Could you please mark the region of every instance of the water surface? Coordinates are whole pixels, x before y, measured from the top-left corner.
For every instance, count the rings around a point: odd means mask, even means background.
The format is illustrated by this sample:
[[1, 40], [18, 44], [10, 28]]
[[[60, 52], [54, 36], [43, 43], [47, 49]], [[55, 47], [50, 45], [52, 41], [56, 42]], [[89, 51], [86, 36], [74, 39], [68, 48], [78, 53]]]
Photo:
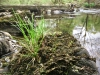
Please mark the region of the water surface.
[[[95, 9], [85, 10], [81, 9], [79, 10], [81, 11], [72, 13], [68, 12], [64, 12], [68, 15], [63, 14], [62, 17], [60, 13], [60, 17], [58, 13], [55, 18], [54, 20], [54, 17], [50, 19], [45, 19], [47, 27], [50, 28], [51, 28], [55, 31], [62, 31], [66, 33], [67, 32], [71, 34], [79, 41], [83, 48], [84, 47], [88, 51], [91, 57], [96, 58], [96, 65], [98, 68], [99, 74], [100, 72], [100, 9]], [[58, 19], [57, 17], [58, 15]]]

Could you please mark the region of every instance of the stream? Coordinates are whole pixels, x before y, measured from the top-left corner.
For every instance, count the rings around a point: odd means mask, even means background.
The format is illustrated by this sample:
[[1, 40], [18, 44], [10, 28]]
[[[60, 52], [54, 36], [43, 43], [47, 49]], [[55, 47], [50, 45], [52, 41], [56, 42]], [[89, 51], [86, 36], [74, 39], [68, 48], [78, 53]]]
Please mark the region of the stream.
[[[82, 46], [83, 47], [89, 52], [91, 58], [96, 58], [96, 65], [98, 69], [99, 74], [100, 72], [100, 25], [99, 27], [100, 21], [100, 9], [92, 9], [86, 10], [80, 9], [80, 11], [78, 12], [70, 13], [68, 12], [64, 12], [68, 14], [66, 17], [65, 15], [56, 19], [45, 19], [47, 23], [47, 27], [53, 28], [51, 29], [54, 30], [60, 30], [64, 32], [66, 32], [66, 31], [73, 35], [80, 43]], [[57, 14], [58, 16], [58, 13]]]
[[100, 20], [99, 22], [100, 18], [99, 20], [100, 16], [99, 12], [100, 10], [95, 10], [97, 9], [93, 10], [95, 9], [91, 10], [93, 11], [89, 10], [91, 11], [87, 10], [89, 11], [84, 10], [86, 11], [81, 10], [86, 14], [82, 16], [85, 16], [86, 17], [84, 22], [83, 20], [83, 24], [82, 22], [82, 18], [80, 19], [81, 23], [79, 23], [74, 27], [73, 31], [73, 35], [79, 42], [80, 40], [81, 45], [87, 50], [92, 58], [96, 58], [96, 65], [98, 69], [98, 70], [100, 74], [100, 25], [99, 27], [100, 22], [99, 24]]
[[[44, 14], [45, 22], [47, 29], [49, 29], [48, 33], [49, 32], [51, 33], [53, 32], [62, 31], [66, 33], [67, 32], [74, 36], [80, 43], [82, 47], [84, 47], [89, 53], [91, 58], [96, 58], [96, 65], [98, 69], [99, 74], [97, 75], [100, 75], [100, 25], [99, 27], [100, 21], [100, 9], [89, 9], [88, 10], [80, 9], [77, 13], [76, 11], [72, 12], [65, 12], [67, 11], [63, 12], [58, 10], [54, 11], [54, 14], [53, 15], [49, 13], [52, 12], [48, 10], [47, 14], [45, 16]], [[38, 21], [40, 20], [36, 21], [35, 25], [38, 25], [39, 22]], [[15, 32], [12, 30], [16, 30], [13, 28], [9, 30], [12, 32]], [[38, 16], [34, 16], [37, 18], [42, 17], [40, 16], [36, 15]], [[6, 32], [7, 26], [6, 29], [4, 28]], [[2, 27], [1, 29], [3, 29]]]

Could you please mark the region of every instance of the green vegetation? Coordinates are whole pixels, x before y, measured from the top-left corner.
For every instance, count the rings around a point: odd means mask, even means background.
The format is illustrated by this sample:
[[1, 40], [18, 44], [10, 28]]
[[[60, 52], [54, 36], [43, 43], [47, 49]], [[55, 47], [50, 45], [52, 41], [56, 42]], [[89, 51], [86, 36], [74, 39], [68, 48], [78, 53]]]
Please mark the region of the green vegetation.
[[[68, 5], [70, 3], [75, 4], [77, 6], [82, 6], [89, 7], [93, 7], [97, 5], [97, 2], [95, 1], [90, 1], [89, 5], [88, 2], [88, 0], [0, 0], [0, 5]], [[98, 4], [100, 4], [99, 2]], [[95, 3], [96, 3], [96, 4], [95, 5]]]
[[37, 27], [34, 27], [34, 23], [33, 14], [32, 17], [32, 21], [28, 18], [27, 20], [23, 19], [18, 15], [15, 15], [16, 19], [18, 23], [17, 24], [19, 29], [22, 33], [24, 37], [24, 39], [23, 46], [26, 47], [29, 52], [29, 55], [33, 56], [31, 55], [37, 55], [37, 53], [40, 47], [40, 45], [43, 39], [44, 35], [43, 36], [45, 29], [45, 28], [44, 24], [45, 26], [44, 22], [45, 23], [43, 18]]
[[73, 25], [73, 19], [68, 19], [67, 18], [60, 20], [61, 19], [57, 19], [59, 20], [57, 24], [58, 24], [57, 30], [58, 28], [58, 30], [63, 32], [64, 33], [69, 32], [67, 33], [72, 34], [72, 31], [75, 25]]
[[[99, 14], [94, 15], [94, 14], [92, 15], [92, 14], [87, 14], [87, 15], [86, 14], [82, 14], [81, 16], [78, 16], [73, 20], [73, 24], [75, 26], [77, 25], [77, 26], [81, 26], [82, 27], [82, 26], [86, 26], [86, 24], [87, 24], [87, 30], [89, 32], [95, 33], [95, 32], [100, 32], [100, 27], [99, 24], [100, 24], [100, 18], [99, 18]], [[95, 30], [94, 31], [92, 31], [93, 30], [93, 26]], [[88, 16], [88, 17], [87, 16]], [[87, 23], [86, 23], [87, 22]]]
[[0, 4], [3, 5], [18, 5], [22, 4], [29, 5], [47, 5], [56, 4], [60, 4], [73, 3], [81, 3], [85, 1], [83, 0], [84, 1], [80, 0], [75, 0], [77, 1], [73, 0], [0, 0]]
[[84, 7], [91, 8], [95, 6], [95, 3], [86, 3], [88, 2], [84, 3]]

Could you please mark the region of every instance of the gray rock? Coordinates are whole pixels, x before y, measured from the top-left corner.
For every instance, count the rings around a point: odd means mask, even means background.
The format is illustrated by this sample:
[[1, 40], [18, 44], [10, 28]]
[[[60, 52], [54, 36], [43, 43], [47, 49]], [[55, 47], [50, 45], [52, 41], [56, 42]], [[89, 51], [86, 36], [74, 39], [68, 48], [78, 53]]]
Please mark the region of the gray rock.
[[91, 57], [90, 56], [88, 52], [85, 48], [80, 47], [77, 49], [81, 50], [76, 54], [79, 55], [83, 55], [83, 54], [87, 56], [87, 57]]
[[11, 50], [11, 49], [9, 41], [8, 42], [5, 38], [5, 40], [0, 40], [0, 58], [4, 55], [12, 51]]
[[5, 68], [0, 68], [0, 73], [4, 73], [8, 72], [8, 67], [3, 67]]
[[21, 46], [18, 45], [16, 40], [13, 40], [12, 36], [7, 32], [1, 31], [0, 32], [0, 58], [2, 58], [2, 57], [10, 55], [14, 53], [17, 49], [21, 49]]

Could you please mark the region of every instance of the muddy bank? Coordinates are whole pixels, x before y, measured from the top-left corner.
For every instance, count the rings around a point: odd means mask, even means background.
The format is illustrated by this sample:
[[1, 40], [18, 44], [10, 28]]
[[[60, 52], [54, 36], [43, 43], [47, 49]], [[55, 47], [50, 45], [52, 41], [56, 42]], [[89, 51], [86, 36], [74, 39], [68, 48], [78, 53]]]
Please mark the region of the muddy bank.
[[[61, 33], [53, 35], [48, 35], [45, 37], [44, 38], [40, 48], [38, 52], [38, 55], [35, 57], [31, 56], [33, 55], [28, 55], [29, 53], [29, 51], [24, 48], [23, 49], [14, 61], [10, 63], [9, 67], [8, 67], [10, 72], [14, 75], [94, 75], [98, 72], [97, 71], [95, 64], [95, 59], [91, 59], [88, 54], [88, 53], [85, 49], [81, 47], [79, 43], [78, 43], [76, 39], [67, 33]], [[23, 55], [24, 53], [24, 57]]]

